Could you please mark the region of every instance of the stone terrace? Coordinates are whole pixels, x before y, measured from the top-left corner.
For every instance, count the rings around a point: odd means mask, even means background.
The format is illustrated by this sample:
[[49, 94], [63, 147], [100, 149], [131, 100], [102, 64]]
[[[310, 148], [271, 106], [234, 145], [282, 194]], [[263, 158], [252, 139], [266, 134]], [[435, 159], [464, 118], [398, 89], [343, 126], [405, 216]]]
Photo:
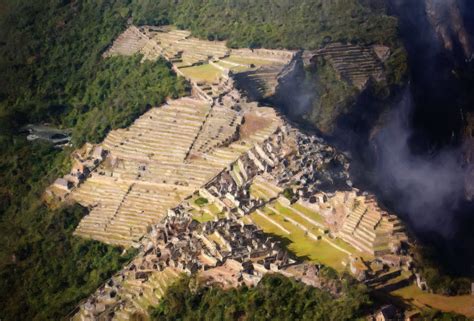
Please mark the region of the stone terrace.
[[[264, 80], [276, 81], [277, 74], [293, 59], [295, 52], [286, 50], [250, 49], [231, 49], [226, 47], [226, 41], [206, 41], [192, 37], [189, 31], [179, 30], [169, 26], [156, 27], [148, 26], [137, 27], [131, 26], [117, 39], [104, 55], [106, 57], [117, 55], [131, 55], [135, 53], [140, 53], [144, 55], [144, 59], [156, 60], [161, 55], [173, 64], [176, 70], [203, 64], [212, 63], [217, 67], [226, 71], [234, 67], [247, 67], [243, 69], [252, 69], [266, 65], [261, 71], [253, 75]], [[266, 87], [274, 87], [272, 83]]]
[[[281, 122], [272, 108], [255, 108], [254, 104], [247, 104], [243, 99], [239, 104], [246, 109], [238, 112], [229, 106], [212, 106], [207, 101], [190, 98], [183, 98], [178, 100], [170, 101], [164, 106], [152, 109], [138, 119], [129, 128], [112, 131], [102, 143], [102, 147], [108, 151], [108, 156], [104, 163], [96, 169], [88, 180], [72, 192], [71, 197], [83, 205], [91, 208], [91, 212], [81, 221], [75, 232], [76, 235], [126, 247], [130, 246], [146, 233], [149, 227], [163, 219], [168, 209], [173, 207], [208, 181], [244, 153], [276, 131]], [[246, 113], [251, 113], [273, 121], [238, 141], [238, 126]], [[191, 150], [195, 150], [192, 157], [188, 157]]]
[[130, 56], [142, 50], [149, 41], [149, 38], [142, 33], [137, 27], [131, 26], [114, 41], [112, 46], [104, 53], [104, 57], [108, 57], [117, 55], [121, 55]]
[[[360, 195], [355, 191], [350, 192], [339, 192], [330, 198], [318, 205], [323, 213], [327, 213], [331, 217], [338, 221], [338, 236], [359, 250], [365, 252], [378, 256], [397, 252], [400, 246], [400, 242], [408, 240], [403, 225], [397, 217], [386, 212], [379, 207], [376, 200], [370, 195]], [[336, 219], [334, 212], [340, 212], [343, 216]]]
[[169, 27], [158, 28], [148, 27], [146, 26], [141, 28], [142, 33], [147, 35], [151, 40], [155, 42], [160, 49], [162, 54], [169, 60], [180, 67], [185, 66], [191, 66], [200, 63], [206, 62], [211, 58], [221, 58], [227, 56], [229, 52], [229, 50], [226, 46], [225, 42], [220, 41], [210, 42], [191, 37], [188, 31], [177, 30]]
[[350, 82], [356, 87], [360, 89], [364, 88], [370, 77], [377, 81], [381, 81], [385, 79], [384, 70], [376, 52], [371, 48], [348, 44], [336, 43], [332, 43], [317, 51], [316, 55], [321, 55], [330, 62], [341, 78]]

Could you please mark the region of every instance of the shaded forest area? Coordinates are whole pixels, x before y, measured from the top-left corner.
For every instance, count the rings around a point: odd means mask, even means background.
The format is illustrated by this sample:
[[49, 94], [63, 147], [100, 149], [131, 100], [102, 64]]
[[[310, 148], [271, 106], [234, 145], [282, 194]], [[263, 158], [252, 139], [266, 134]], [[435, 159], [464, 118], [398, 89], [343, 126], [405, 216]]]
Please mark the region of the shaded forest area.
[[160, 305], [152, 310], [152, 320], [161, 320], [172, 321], [177, 320], [188, 321], [211, 320], [328, 320], [355, 320], [363, 317], [365, 308], [371, 303], [367, 290], [364, 286], [344, 280], [342, 285], [343, 293], [339, 298], [335, 298], [329, 293], [285, 277], [279, 274], [270, 274], [265, 276], [255, 288], [244, 287], [237, 289], [223, 290], [219, 288], [200, 287], [195, 279], [183, 278], [170, 287]]
[[[216, 287], [208, 287], [200, 285], [197, 279], [184, 277], [168, 288], [162, 301], [159, 306], [150, 309], [152, 320], [169, 321], [202, 321], [206, 320], [225, 321], [236, 321], [240, 320], [257, 321], [269, 320], [278, 321], [298, 320], [305, 321], [319, 320], [330, 321], [357, 320], [366, 320], [370, 312], [374, 310], [372, 299], [366, 287], [346, 275], [339, 279], [335, 276], [331, 279], [339, 290], [339, 296], [334, 296], [329, 293], [278, 274], [267, 274], [255, 288], [249, 288], [244, 286], [237, 289], [224, 290]], [[466, 317], [450, 313], [445, 313], [427, 309], [420, 316], [421, 320], [467, 321]]]
[[45, 143], [29, 143], [17, 132], [24, 124], [46, 122], [58, 127], [72, 129], [74, 146], [79, 146], [86, 141], [98, 142], [112, 129], [128, 125], [148, 108], [161, 104], [166, 98], [184, 95], [188, 90], [187, 82], [173, 74], [165, 60], [140, 64], [141, 57], [120, 57], [104, 60], [101, 56], [105, 49], [126, 26], [128, 15], [128, 1], [49, 1], [40, 2], [22, 1], [2, 1], [0, 7], [0, 148], [0, 291], [0, 320], [58, 320], [69, 312], [73, 307], [134, 256], [134, 251], [123, 253], [122, 249], [73, 237], [72, 233], [87, 210], [77, 205], [54, 210], [45, 207], [40, 199], [45, 187], [61, 174], [70, 169], [69, 156], [71, 149], [59, 150]]

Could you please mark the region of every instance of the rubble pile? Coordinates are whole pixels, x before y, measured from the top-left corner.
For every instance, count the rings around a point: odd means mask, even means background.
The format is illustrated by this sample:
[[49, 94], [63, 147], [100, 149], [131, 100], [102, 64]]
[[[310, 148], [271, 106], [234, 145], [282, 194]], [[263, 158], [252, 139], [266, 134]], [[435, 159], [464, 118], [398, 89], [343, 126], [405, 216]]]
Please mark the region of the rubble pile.
[[336, 151], [335, 148], [324, 142], [324, 140], [314, 135], [307, 134], [293, 128], [290, 128], [290, 136], [293, 144], [291, 150], [279, 155], [279, 160], [278, 164], [272, 172], [272, 177], [276, 180], [278, 185], [282, 187], [291, 187], [294, 191], [294, 201], [301, 198], [305, 201], [315, 202], [314, 196], [317, 192], [324, 191], [329, 193], [338, 190], [349, 190], [352, 185], [349, 176], [349, 162], [346, 156]]

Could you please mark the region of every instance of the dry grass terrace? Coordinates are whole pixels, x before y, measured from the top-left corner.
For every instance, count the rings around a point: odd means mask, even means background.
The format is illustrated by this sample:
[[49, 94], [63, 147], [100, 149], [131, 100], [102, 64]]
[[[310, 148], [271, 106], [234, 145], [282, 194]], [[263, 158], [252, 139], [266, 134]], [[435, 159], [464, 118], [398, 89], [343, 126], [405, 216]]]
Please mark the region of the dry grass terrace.
[[474, 295], [452, 296], [446, 296], [434, 294], [422, 291], [414, 284], [407, 287], [391, 292], [392, 295], [402, 298], [404, 301], [410, 304], [414, 307], [421, 308], [432, 308], [447, 312], [452, 312], [464, 315], [470, 318], [474, 318]]
[[258, 198], [267, 201], [274, 198], [278, 197], [279, 194], [282, 193], [282, 189], [275, 185], [259, 177], [257, 177], [254, 181], [250, 188], [250, 193], [254, 198]]
[[191, 79], [197, 82], [203, 82], [212, 83], [217, 81], [222, 74], [221, 70], [209, 64], [203, 64], [203, 65], [181, 68], [180, 71], [184, 73], [186, 77]]

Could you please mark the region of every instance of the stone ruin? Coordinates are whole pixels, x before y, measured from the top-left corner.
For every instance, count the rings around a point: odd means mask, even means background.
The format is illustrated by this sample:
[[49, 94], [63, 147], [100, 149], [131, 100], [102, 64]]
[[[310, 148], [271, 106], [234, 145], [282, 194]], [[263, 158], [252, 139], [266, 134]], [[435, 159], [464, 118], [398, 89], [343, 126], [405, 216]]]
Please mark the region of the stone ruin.
[[272, 109], [258, 109], [259, 116], [277, 120], [265, 128], [262, 128], [249, 137], [238, 139], [239, 122], [248, 110], [244, 107], [245, 101], [240, 102], [240, 112], [224, 106], [190, 98], [181, 98], [159, 108], [154, 108], [142, 116], [128, 129], [112, 131], [102, 143], [103, 148], [109, 152], [107, 158], [80, 187], [69, 196], [83, 205], [91, 208], [91, 212], [80, 223], [75, 234], [113, 244], [130, 246], [144, 234], [150, 226], [165, 217], [167, 209], [176, 205], [187, 196], [191, 194], [244, 152], [273, 133], [278, 125], [277, 116]]
[[[313, 234], [307, 226], [315, 226], [323, 232], [325, 241], [337, 246], [330, 238], [339, 238], [354, 245], [355, 249], [377, 257], [372, 263], [357, 257], [339, 247], [350, 256], [348, 267], [355, 276], [363, 275], [367, 284], [377, 286], [398, 272], [382, 273], [378, 266], [409, 264], [401, 252], [406, 236], [400, 223], [394, 216], [381, 210], [374, 199], [353, 189], [348, 171], [349, 160], [317, 136], [301, 132], [289, 124], [271, 108], [252, 103], [235, 88], [239, 77], [251, 80], [260, 96], [270, 95], [295, 56], [295, 52], [259, 49], [228, 49], [223, 42], [208, 42], [191, 37], [190, 33], [170, 27], [130, 26], [113, 44], [103, 56], [143, 54], [143, 59], [155, 60], [161, 56], [168, 60], [178, 74], [187, 77], [193, 87], [193, 96], [169, 101], [163, 106], [153, 108], [139, 118], [129, 128], [111, 131], [98, 147], [105, 155], [65, 196], [91, 209], [76, 229], [75, 235], [126, 247], [136, 247], [140, 253], [132, 262], [103, 285], [74, 311], [73, 320], [126, 320], [138, 316], [146, 318], [148, 306], [157, 304], [169, 285], [183, 274], [195, 274], [204, 284], [217, 284], [225, 288], [243, 285], [256, 285], [264, 274], [271, 272], [292, 276], [310, 285], [327, 289], [337, 295], [338, 288], [319, 279], [319, 267], [311, 264], [300, 265], [281, 248], [279, 241], [263, 233], [248, 216], [255, 212], [270, 220], [260, 209], [276, 200], [289, 208], [297, 202], [316, 209], [326, 218], [324, 223], [316, 222], [305, 214], [293, 209], [300, 221], [284, 218], [317, 241], [321, 236]], [[383, 81], [382, 68], [377, 59], [383, 60], [387, 53], [381, 47], [374, 51], [349, 45], [333, 44], [315, 54], [328, 58], [340, 75], [362, 88], [369, 78]], [[203, 197], [224, 214], [224, 218], [215, 217], [212, 221], [199, 223], [193, 219], [192, 195]], [[194, 67], [207, 64], [221, 73], [219, 79], [210, 83], [198, 81], [184, 71]], [[342, 63], [344, 57], [361, 65], [362, 69]], [[281, 194], [288, 189], [292, 190], [292, 199], [288, 200]]]

